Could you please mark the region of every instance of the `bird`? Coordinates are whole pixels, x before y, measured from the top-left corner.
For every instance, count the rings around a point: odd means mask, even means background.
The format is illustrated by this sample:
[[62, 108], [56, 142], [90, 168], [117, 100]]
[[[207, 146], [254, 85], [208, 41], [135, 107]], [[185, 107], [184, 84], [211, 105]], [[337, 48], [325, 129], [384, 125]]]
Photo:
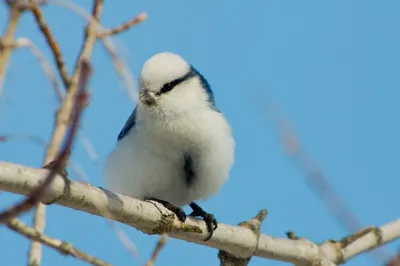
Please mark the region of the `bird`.
[[230, 124], [221, 111], [217, 108], [213, 92], [208, 81], [194, 66], [190, 64], [180, 55], [170, 52], [160, 52], [150, 57], [143, 65], [139, 75], [139, 101], [118, 135], [115, 147], [107, 156], [104, 166], [104, 181], [107, 189], [116, 192], [141, 200], [156, 201], [174, 213], [181, 222], [185, 222], [187, 216], [183, 210], [182, 206], [189, 205], [193, 210], [188, 216], [203, 218], [208, 232], [205, 241], [210, 239], [218, 226], [215, 216], [203, 210], [195, 201], [203, 201], [218, 193], [224, 183], [228, 180], [235, 158], [235, 142]]

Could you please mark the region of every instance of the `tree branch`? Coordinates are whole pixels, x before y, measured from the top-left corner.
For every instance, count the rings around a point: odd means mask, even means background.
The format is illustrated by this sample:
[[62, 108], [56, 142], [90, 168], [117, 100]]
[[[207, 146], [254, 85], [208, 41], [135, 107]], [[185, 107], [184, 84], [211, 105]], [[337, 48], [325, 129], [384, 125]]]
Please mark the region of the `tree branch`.
[[162, 248], [163, 248], [167, 241], [167, 235], [163, 233], [157, 242], [156, 247], [155, 247], [151, 256], [147, 262], [146, 262], [145, 266], [153, 266], [155, 261], [159, 254]]
[[125, 31], [138, 24], [142, 22], [147, 19], [147, 14], [145, 13], [140, 13], [139, 15], [127, 22], [126, 22], [123, 24], [114, 28], [105, 30], [99, 33], [98, 34], [98, 38], [103, 38], [109, 36], [115, 35]]
[[[220, 224], [213, 237], [208, 242], [202, 241], [208, 231], [201, 220], [189, 217], [185, 223], [181, 223], [171, 212], [156, 204], [142, 201], [101, 189], [84, 183], [71, 181], [69, 193], [64, 195], [64, 178], [58, 174], [41, 199], [44, 202], [51, 202], [56, 199], [55, 203], [70, 208], [115, 220], [134, 227], [147, 234], [158, 234], [167, 233], [169, 237], [175, 238], [219, 249], [243, 258], [255, 256], [288, 262], [298, 265], [309, 265], [316, 262], [325, 261], [324, 257], [336, 264], [340, 264], [361, 253], [394, 240], [400, 237], [400, 219], [394, 221], [380, 227], [371, 227], [368, 232], [361, 234], [357, 233], [340, 241], [329, 240], [318, 246], [302, 239], [295, 240], [272, 237], [262, 234], [258, 238], [249, 228]], [[44, 182], [49, 170], [32, 168], [0, 161], [0, 190], [11, 192], [24, 195], [28, 195]]]

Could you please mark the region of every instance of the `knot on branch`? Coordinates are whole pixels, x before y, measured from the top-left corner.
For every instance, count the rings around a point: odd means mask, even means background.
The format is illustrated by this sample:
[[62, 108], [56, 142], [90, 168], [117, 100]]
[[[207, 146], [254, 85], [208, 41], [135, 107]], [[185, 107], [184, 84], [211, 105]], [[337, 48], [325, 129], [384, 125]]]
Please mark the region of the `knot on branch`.
[[[267, 214], [267, 209], [262, 209], [257, 215], [250, 220], [239, 223], [238, 226], [250, 229], [254, 234], [257, 240], [257, 244], [253, 246], [252, 255], [256, 252], [260, 235], [260, 231], [261, 225], [265, 218]], [[251, 256], [244, 258], [239, 255], [241, 254], [232, 254], [223, 250], [219, 250], [218, 257], [220, 260], [222, 266], [247, 266], [253, 256]]]

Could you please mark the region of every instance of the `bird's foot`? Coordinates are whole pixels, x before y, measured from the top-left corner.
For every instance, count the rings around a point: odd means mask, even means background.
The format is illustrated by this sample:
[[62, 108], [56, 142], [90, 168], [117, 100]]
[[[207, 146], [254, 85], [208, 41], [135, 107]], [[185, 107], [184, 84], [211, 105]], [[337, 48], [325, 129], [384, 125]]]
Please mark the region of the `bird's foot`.
[[214, 231], [217, 229], [218, 223], [213, 214], [208, 213], [203, 210], [200, 206], [193, 202], [190, 205], [193, 211], [189, 216], [199, 217], [203, 218], [203, 219], [206, 224], [208, 232], [208, 234], [204, 241], [208, 241], [212, 236]]
[[157, 202], [161, 204], [166, 208], [174, 213], [181, 222], [185, 222], [186, 218], [186, 215], [184, 211], [181, 207], [176, 206], [166, 201], [154, 198], [147, 198], [146, 200], [156, 201]]

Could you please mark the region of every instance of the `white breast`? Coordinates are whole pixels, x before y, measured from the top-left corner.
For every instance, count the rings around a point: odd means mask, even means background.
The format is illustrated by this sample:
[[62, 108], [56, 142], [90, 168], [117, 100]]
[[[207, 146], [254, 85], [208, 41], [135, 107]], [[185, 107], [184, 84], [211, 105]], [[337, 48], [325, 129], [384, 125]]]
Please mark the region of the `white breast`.
[[[188, 204], [193, 201], [206, 198], [216, 193], [227, 179], [234, 160], [234, 143], [229, 125], [222, 114], [207, 110], [194, 114], [187, 114], [183, 117], [166, 121], [155, 121], [151, 119], [138, 120], [136, 125], [126, 137], [119, 141], [115, 149], [108, 157], [105, 164], [105, 179], [106, 187], [112, 191], [121, 193], [141, 200], [148, 196], [153, 197], [167, 201], [178, 206]], [[195, 170], [196, 178], [192, 186], [188, 186], [184, 181], [183, 158], [185, 151], [191, 155], [196, 166]]]

